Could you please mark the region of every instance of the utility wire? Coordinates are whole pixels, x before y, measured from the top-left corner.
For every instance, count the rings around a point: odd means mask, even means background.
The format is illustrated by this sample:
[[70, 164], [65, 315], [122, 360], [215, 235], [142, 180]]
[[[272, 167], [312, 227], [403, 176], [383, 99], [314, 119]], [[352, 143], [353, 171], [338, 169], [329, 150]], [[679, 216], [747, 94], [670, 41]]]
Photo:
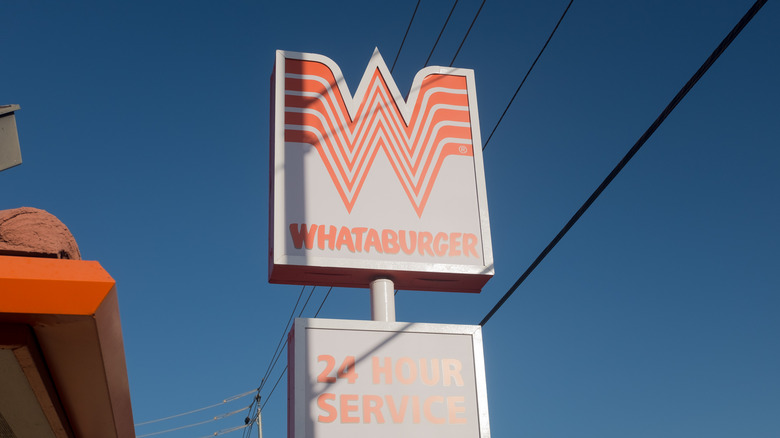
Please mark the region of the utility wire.
[[[471, 23], [458, 48], [452, 60], [449, 65], [451, 68], [460, 50], [468, 36], [482, 9], [486, 1], [487, 0], [483, 0]], [[427, 66], [428, 63], [437, 45], [458, 2], [458, 0], [456, 0], [448, 16], [432, 49], [428, 56], [424, 65]], [[394, 290], [394, 296], [397, 296], [399, 289]], [[419, 0], [418, 3], [419, 6]]]
[[222, 435], [242, 429], [246, 428], [249, 426], [247, 425], [240, 425], [242, 426], [237, 426], [220, 430], [212, 434], [200, 437], [201, 438], [209, 438]]
[[[287, 332], [288, 328], [302, 297], [305, 287], [303, 286], [289, 319], [279, 343], [277, 347], [261, 384], [258, 388], [226, 398], [221, 402], [178, 414], [136, 424], [133, 426], [137, 427], [176, 418], [210, 409], [244, 397], [253, 393], [259, 393], [263, 386], [268, 375], [278, 359], [277, 355]], [[200, 425], [215, 421], [248, 409], [251, 410], [252, 406], [256, 401], [256, 398], [248, 407], [226, 414], [221, 415], [208, 420], [203, 421], [179, 427], [153, 433], [137, 436], [139, 438], [157, 435]], [[305, 307], [316, 287], [313, 287], [304, 305], [301, 309], [301, 314]], [[228, 433], [226, 431], [222, 431], [214, 434]], [[239, 430], [237, 429], [231, 429], [230, 431]]]
[[176, 431], [184, 429], [189, 428], [215, 421], [212, 419], [208, 420], [179, 427], [169, 429], [157, 432], [140, 435], [136, 435], [136, 438], [143, 438], [162, 434]]
[[189, 411], [174, 415], [144, 422], [140, 423], [137, 423], [133, 426], [137, 427], [176, 418], [198, 412], [219, 406], [224, 404], [244, 397], [257, 391], [257, 388], [249, 391], [242, 393], [226, 398], [221, 402]]
[[[245, 422], [245, 428], [243, 434], [242, 432], [242, 437], [249, 438], [251, 434], [254, 424], [258, 422], [260, 414], [260, 409], [259, 405], [258, 405], [251, 419], [248, 416]], [[262, 427], [262, 425], [258, 425], [258, 427]]]
[[316, 286], [313, 286], [305, 302], [298, 315], [298, 317], [300, 317], [305, 309], [308, 303], [311, 298], [313, 293], [316, 288]]
[[[275, 357], [271, 365], [264, 378], [264, 383], [267, 378], [275, 367], [277, 363], [281, 357], [285, 347], [288, 345], [288, 337], [286, 336], [288, 332], [289, 322], [285, 330], [283, 337], [284, 342], [279, 351], [278, 350], [278, 355], [274, 355]], [[312, 295], [316, 287], [313, 287], [309, 294], [309, 295], [304, 305], [299, 312], [298, 317], [302, 315], [303, 311]], [[263, 384], [260, 389], [265, 385]], [[266, 398], [270, 397], [270, 393], [268, 397]], [[327, 294], [326, 297], [327, 299]], [[324, 304], [324, 299], [323, 302]]]
[[266, 380], [270, 373], [272, 369], [272, 364], [275, 363], [274, 359], [279, 352], [283, 341], [285, 341], [286, 334], [299, 303], [304, 291], [306, 286], [302, 286], [299, 296], [289, 318], [286, 326], [283, 332], [279, 342], [263, 377], [261, 381], [260, 387], [258, 391], [264, 387]]
[[[278, 379], [276, 383], [270, 392], [266, 397], [266, 401], [262, 404], [263, 408], [270, 398], [279, 382], [287, 370], [287, 365], [284, 370]], [[319, 307], [313, 317], [316, 318], [319, 314], [324, 304], [333, 288], [334, 287], [330, 287]], [[272, 369], [275, 367], [276, 363], [275, 361]], [[287, 346], [287, 341], [285, 341], [285, 346]], [[278, 356], [281, 357], [281, 354]], [[262, 410], [262, 407], [259, 409]], [[278, 362], [278, 357], [277, 360]]]
[[487, 0], [483, 0], [472, 21], [456, 52], [451, 61], [449, 65], [451, 68], [453, 64], [459, 53], [469, 34], [481, 11]]
[[288, 366], [287, 364], [282, 372], [276, 382], [268, 396], [267, 396], [265, 401], [261, 407], [260, 406], [260, 411], [262, 411], [264, 407], [268, 402], [271, 396], [282, 378], [288, 370]]
[[333, 288], [334, 287], [330, 287], [324, 298], [314, 316], [315, 319], [319, 314], [324, 304]]
[[[286, 336], [291, 322], [294, 316], [306, 287], [304, 284], [301, 289], [299, 296], [291, 312], [290, 316], [277, 346], [265, 372], [264, 377], [262, 378], [260, 386], [257, 390], [257, 394], [253, 404], [258, 401], [260, 392], [264, 387], [268, 377], [278, 361], [287, 343]], [[316, 287], [312, 287], [308, 297], [300, 311], [302, 313], [309, 301]], [[235, 429], [229, 431], [233, 431], [250, 426], [254, 420], [248, 417], [245, 421], [245, 425]], [[250, 405], [250, 411], [252, 406]]]
[[250, 408], [246, 407], [234, 411], [219, 415], [207, 420], [194, 423], [161, 431], [139, 435], [135, 438], [141, 438], [159, 435], [171, 432], [193, 427], [205, 424], [226, 418], [233, 415], [246, 410]]
[[[254, 399], [254, 413], [250, 412], [251, 418], [248, 416], [246, 417], [244, 422], [246, 427], [242, 433], [242, 437], [249, 438], [251, 435], [252, 429], [254, 424], [258, 421], [259, 417], [259, 411], [260, 407], [259, 404], [261, 400], [261, 397], [258, 391], [258, 393]], [[260, 424], [259, 427], [263, 427]]]
[[[304, 285], [301, 290], [298, 298], [289, 318], [279, 342], [260, 385], [253, 403], [259, 402], [260, 398], [260, 392], [266, 383], [268, 375], [272, 372], [281, 356], [288, 342], [286, 337], [291, 322], [302, 296], [306, 286]], [[259, 405], [255, 414], [245, 418], [245, 425], [216, 433], [214, 435], [235, 431], [243, 428], [245, 437], [251, 435], [252, 428], [259, 416]], [[317, 286], [313, 286], [306, 300], [298, 313], [298, 317], [300, 317], [308, 304]], [[267, 400], [274, 391], [280, 380], [277, 381], [266, 399]], [[330, 292], [330, 289], [324, 298], [326, 299]], [[282, 375], [286, 372], [287, 366], [282, 373]], [[252, 404], [249, 407], [251, 412]], [[320, 307], [324, 304], [324, 300]]]
[[[569, 4], [563, 13], [548, 39], [534, 61], [523, 79], [517, 89], [503, 113], [484, 145], [483, 145], [482, 150], [484, 151], [490, 139], [517, 95], [531, 71], [550, 41], [574, 0], [570, 0]], [[487, 0], [483, 0], [459, 46], [449, 65], [451, 68], [470, 32]], [[394, 296], [396, 296], [399, 290], [395, 290]], [[438, 38], [436, 42], [438, 44]], [[432, 48], [431, 55], [433, 52]]]
[[255, 418], [252, 412], [252, 407], [256, 413], [259, 406], [259, 402], [261, 399], [259, 388], [253, 400], [249, 407], [248, 406], [249, 412], [244, 421], [246, 429], [242, 432], [242, 436], [250, 437], [252, 426], [252, 422]]
[[458, 3], [458, 0], [456, 0], [453, 5], [443, 26], [435, 42], [433, 47], [430, 52], [423, 66], [427, 66], [430, 59], [435, 50], [436, 47], [455, 9]]
[[482, 147], [483, 152], [485, 150], [490, 140], [512, 104], [537, 62], [540, 58], [551, 40], [572, 4], [574, 0], [570, 0], [570, 1], [548, 38], [523, 78], [499, 119]]
[[686, 95], [733, 41], [768, 0], [758, 0], [753, 5], [676, 95], [651, 125], [585, 202], [528, 268], [482, 320], [479, 325], [484, 326], [490, 319], [542, 261], [592, 204], [610, 183], [652, 135]]
[[418, 0], [411, 18], [408, 25], [400, 46], [397, 53], [390, 70], [391, 74], [392, 73], [400, 54], [403, 47], [408, 34], [413, 22], [415, 16], [420, 4], [421, 0]]
[[242, 438], [250, 438], [253, 427], [258, 418], [256, 414], [258, 408], [255, 409], [255, 413], [250, 413], [251, 417], [247, 416], [245, 420], [244, 428], [242, 432]]

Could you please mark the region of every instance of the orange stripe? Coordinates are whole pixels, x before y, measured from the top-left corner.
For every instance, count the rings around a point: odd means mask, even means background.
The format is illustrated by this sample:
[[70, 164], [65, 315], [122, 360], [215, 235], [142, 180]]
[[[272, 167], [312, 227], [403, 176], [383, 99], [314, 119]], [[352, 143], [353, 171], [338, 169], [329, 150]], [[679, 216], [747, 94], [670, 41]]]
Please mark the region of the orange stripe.
[[[404, 122], [399, 110], [379, 69], [373, 72], [366, 92], [357, 109], [354, 121], [350, 117], [332, 71], [326, 66], [318, 62], [287, 59], [286, 72], [318, 76], [331, 85], [330, 91], [316, 80], [285, 78], [286, 89], [316, 93], [324, 97], [324, 103], [315, 98], [298, 96], [286, 96], [286, 107], [309, 108], [320, 113], [326, 122], [314, 115], [286, 112], [285, 123], [308, 126], [318, 130], [323, 138], [322, 143], [312, 134], [293, 129], [286, 130], [285, 138], [291, 141], [303, 141], [311, 144], [316, 148], [348, 211], [352, 209], [379, 149], [383, 149], [416, 212], [421, 215], [444, 160], [448, 155], [473, 156], [470, 127], [444, 126], [434, 134], [433, 127], [441, 121], [470, 123], [470, 112], [466, 110], [439, 109], [432, 113], [433, 107], [441, 104], [468, 107], [468, 95], [438, 92], [430, 94], [424, 108], [423, 99], [426, 93], [437, 86], [467, 91], [467, 82], [464, 76], [433, 74], [423, 79], [409, 123]], [[437, 156], [435, 150], [422, 150], [429, 142], [434, 149], [447, 137], [463, 139], [463, 145], [443, 144]], [[430, 118], [425, 135], [422, 124]], [[332, 92], [336, 102], [336, 108], [327, 92]], [[355, 134], [355, 142], [350, 142], [348, 134]], [[415, 196], [423, 193], [419, 203], [415, 202]], [[329, 160], [325, 147], [331, 156], [341, 158]], [[397, 130], [404, 132], [406, 138], [399, 137]], [[352, 178], [348, 177], [347, 171], [355, 173]], [[415, 138], [409, 139], [416, 128]], [[340, 122], [339, 114], [346, 123]], [[381, 133], [385, 139], [378, 139]], [[334, 116], [328, 115], [328, 109]]]

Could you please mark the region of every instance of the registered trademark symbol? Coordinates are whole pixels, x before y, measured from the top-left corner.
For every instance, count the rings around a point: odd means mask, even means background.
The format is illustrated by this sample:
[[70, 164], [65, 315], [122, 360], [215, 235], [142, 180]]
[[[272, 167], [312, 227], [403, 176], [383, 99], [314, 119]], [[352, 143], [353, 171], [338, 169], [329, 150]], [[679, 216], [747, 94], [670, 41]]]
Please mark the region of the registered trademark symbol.
[[462, 154], [466, 154], [468, 151], [468, 147], [465, 145], [460, 145], [459, 148], [459, 152]]

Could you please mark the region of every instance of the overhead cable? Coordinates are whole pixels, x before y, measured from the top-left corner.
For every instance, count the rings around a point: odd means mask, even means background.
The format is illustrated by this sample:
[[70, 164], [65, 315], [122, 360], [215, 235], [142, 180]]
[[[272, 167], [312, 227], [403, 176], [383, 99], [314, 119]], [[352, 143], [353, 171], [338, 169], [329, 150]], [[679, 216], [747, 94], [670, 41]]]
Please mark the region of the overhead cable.
[[451, 68], [460, 51], [468, 36], [482, 9], [486, 2], [486, 0], [483, 0], [472, 21], [458, 48], [449, 65]]
[[305, 309], [308, 303], [311, 298], [313, 293], [316, 288], [316, 286], [313, 286], [307, 298], [307, 299], [299, 312], [298, 317], [300, 317]]
[[234, 411], [219, 415], [207, 420], [194, 423], [169, 429], [156, 432], [149, 433], [141, 435], [137, 435], [136, 438], [141, 438], [159, 435], [193, 427], [205, 424], [226, 418], [228, 417], [244, 411], [248, 409], [248, 406]]
[[245, 392], [226, 398], [221, 402], [189, 411], [178, 414], [144, 422], [140, 423], [137, 423], [133, 426], [137, 427], [167, 420], [183, 416], [202, 411], [219, 406], [232, 401], [239, 399], [256, 392], [258, 388]]
[[[259, 401], [260, 397], [260, 392], [264, 387], [268, 377], [278, 361], [287, 343], [286, 336], [291, 322], [294, 316], [306, 287], [304, 284], [299, 292], [299, 296], [291, 312], [290, 316], [279, 341], [266, 370], [263, 378], [262, 378], [260, 386], [257, 390], [257, 395], [253, 403]], [[251, 426], [257, 417], [250, 414], [251, 418], [249, 416], [245, 421], [245, 425], [227, 430], [215, 433], [215, 435], [231, 432], [244, 428], [246, 433], [251, 432]], [[313, 286], [306, 301], [301, 309], [301, 313], [304, 310], [310, 299], [316, 287]], [[250, 412], [252, 406], [250, 404]]]
[[324, 304], [333, 288], [334, 287], [330, 287], [324, 298], [315, 314], [314, 315], [313, 317], [316, 318], [319, 314]]
[[570, 0], [566, 8], [540, 51], [523, 78], [499, 119], [482, 147], [483, 152], [485, 150], [490, 140], [512, 104], [526, 80], [548, 45], [572, 4], [574, 0]]
[[[262, 397], [258, 394], [254, 400], [256, 402], [254, 406], [254, 412], [250, 413], [250, 416], [247, 416], [244, 421], [246, 427], [242, 433], [242, 437], [249, 438], [251, 434], [253, 426], [259, 419], [259, 413], [260, 407], [259, 403]], [[262, 424], [257, 427], [262, 428]]]
[[283, 342], [285, 341], [286, 334], [299, 303], [301, 299], [306, 286], [302, 286], [299, 296], [294, 307], [291, 312], [290, 316], [277, 346], [261, 381], [260, 387], [258, 390], [264, 388], [265, 382], [271, 371], [272, 367], [275, 362], [274, 360], [279, 352]]
[[686, 95], [733, 41], [768, 0], [758, 0], [753, 5], [682, 88], [660, 114], [634, 145], [560, 231], [528, 268], [482, 320], [479, 325], [484, 326], [490, 319], [542, 261], [592, 204], [610, 183], [652, 135]]
[[455, 9], [458, 3], [458, 0], [456, 0], [453, 5], [443, 26], [435, 42], [433, 47], [430, 52], [423, 66], [427, 66], [430, 59], [435, 50], [436, 47]]
[[252, 421], [254, 421], [255, 417], [253, 413], [253, 407], [255, 413], [259, 407], [259, 403], [261, 399], [259, 388], [257, 393], [249, 407], [248, 406], [249, 412], [245, 418], [244, 423], [247, 428], [242, 432], [242, 436], [248, 437], [251, 433], [251, 429]]
[[271, 396], [282, 378], [288, 370], [288, 366], [287, 364], [282, 372], [276, 382], [271, 391], [266, 398], [265, 402], [264, 402], [260, 408], [260, 411], [262, 411], [264, 407], [268, 402]]
[[255, 406], [254, 412], [250, 413], [250, 415], [245, 418], [244, 423], [245, 428], [242, 433], [242, 437], [246, 438], [250, 437], [253, 426], [259, 417], [259, 408], [260, 410], [259, 403], [260, 399], [259, 395], [254, 400], [258, 402]]
[[239, 425], [241, 426], [237, 426], [229, 428], [223, 429], [212, 434], [200, 437], [201, 438], [209, 438], [222, 435], [242, 429], [244, 429], [248, 427], [248, 425]]
[[[273, 393], [281, 378], [287, 370], [287, 365], [284, 370], [278, 379], [276, 383], [270, 392], [266, 397], [266, 401], [263, 404], [263, 408], [268, 401]], [[318, 309], [313, 317], [316, 318], [319, 314], [325, 302], [332, 291], [333, 287], [330, 287], [325, 296]], [[287, 346], [287, 341], [285, 341], [285, 346]], [[275, 361], [272, 369], [276, 365]], [[282, 346], [282, 351], [284, 348]], [[281, 354], [278, 356], [281, 357]], [[278, 357], [277, 360], [278, 362]]]
[[391, 74], [392, 73], [400, 54], [403, 47], [408, 34], [411, 27], [417, 11], [419, 7], [421, 0], [418, 0], [408, 25], [400, 46], [397, 52], [396, 56], [390, 69]]
[[[282, 345], [278, 355], [275, 354], [275, 357], [264, 379], [264, 382], [270, 374], [275, 367], [277, 363], [282, 356], [282, 352], [283, 352], [288, 343], [288, 337], [286, 336], [288, 332], [289, 324], [288, 322], [288, 326], [285, 330], [285, 333], [283, 345]], [[308, 302], [311, 297], [313, 292], [317, 288], [313, 286], [306, 301], [300, 311], [297, 317], [300, 317]], [[260, 389], [265, 385], [263, 384]]]

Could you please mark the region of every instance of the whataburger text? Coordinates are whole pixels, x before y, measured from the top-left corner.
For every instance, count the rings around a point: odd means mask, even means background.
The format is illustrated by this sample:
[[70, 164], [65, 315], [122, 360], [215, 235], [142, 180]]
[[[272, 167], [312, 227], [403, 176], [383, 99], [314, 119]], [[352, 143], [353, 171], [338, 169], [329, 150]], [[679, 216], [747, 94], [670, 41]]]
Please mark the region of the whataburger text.
[[374, 253], [395, 254], [403, 253], [410, 255], [417, 253], [422, 256], [445, 257], [480, 257], [477, 250], [478, 238], [474, 233], [417, 231], [409, 230], [377, 229], [366, 227], [351, 227], [330, 225], [306, 224], [291, 223], [288, 228], [293, 245], [297, 250], [304, 247], [308, 250], [315, 248], [322, 250], [341, 251], [345, 250], [355, 253]]

